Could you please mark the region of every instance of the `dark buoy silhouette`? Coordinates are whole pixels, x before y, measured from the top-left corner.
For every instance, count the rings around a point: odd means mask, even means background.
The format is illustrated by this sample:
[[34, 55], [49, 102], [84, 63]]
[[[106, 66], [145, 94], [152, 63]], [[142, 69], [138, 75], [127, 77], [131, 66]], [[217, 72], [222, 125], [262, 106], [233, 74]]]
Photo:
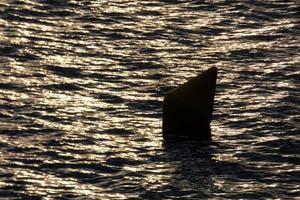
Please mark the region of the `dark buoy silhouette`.
[[212, 117], [213, 107], [215, 92], [217, 76], [217, 67], [212, 67], [175, 89], [168, 93], [165, 97], [163, 103], [163, 135], [165, 139], [174, 138], [182, 138], [195, 139], [203, 141], [211, 141], [211, 135], [210, 124]]

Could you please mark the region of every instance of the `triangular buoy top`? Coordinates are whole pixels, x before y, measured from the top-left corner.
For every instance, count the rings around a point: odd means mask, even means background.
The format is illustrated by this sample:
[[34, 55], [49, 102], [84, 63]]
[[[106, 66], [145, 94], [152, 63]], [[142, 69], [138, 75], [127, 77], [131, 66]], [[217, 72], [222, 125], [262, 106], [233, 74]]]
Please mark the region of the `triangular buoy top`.
[[177, 88], [176, 88], [166, 95], [163, 102], [163, 133], [164, 137], [168, 138], [177, 137], [184, 137], [196, 139], [201, 140], [211, 140], [210, 124], [212, 117], [213, 107], [215, 92], [217, 76], [217, 67], [212, 67]]

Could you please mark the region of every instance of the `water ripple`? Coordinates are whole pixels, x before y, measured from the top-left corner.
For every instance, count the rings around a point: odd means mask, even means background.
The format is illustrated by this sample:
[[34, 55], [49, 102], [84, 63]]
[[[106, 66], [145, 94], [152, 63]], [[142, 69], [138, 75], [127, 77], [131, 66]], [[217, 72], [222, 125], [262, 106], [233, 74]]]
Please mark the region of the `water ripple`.
[[[161, 0], [145, 1], [114, 1], [1, 0], [0, 8], [0, 197], [22, 199], [68, 199], [72, 198], [93, 199], [202, 199], [211, 198], [224, 199], [299, 198], [299, 123], [300, 119], [299, 96], [299, 4], [296, 0], [284, 2], [279, 0], [263, 2]], [[210, 66], [219, 67], [219, 77], [212, 124], [213, 142], [209, 144], [192, 141], [167, 141], [162, 139], [161, 131], [162, 101], [164, 94]]]

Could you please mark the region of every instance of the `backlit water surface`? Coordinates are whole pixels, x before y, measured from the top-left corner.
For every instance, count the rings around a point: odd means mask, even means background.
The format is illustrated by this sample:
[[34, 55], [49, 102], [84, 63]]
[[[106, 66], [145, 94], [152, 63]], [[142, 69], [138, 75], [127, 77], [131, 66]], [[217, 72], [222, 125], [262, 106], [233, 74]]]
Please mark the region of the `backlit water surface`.
[[[188, 0], [77, 0], [0, 0], [0, 198], [19, 199], [227, 199], [300, 198], [300, 144], [299, 140], [300, 124], [300, 21], [298, 0], [239, 1], [233, 0], [208, 1]], [[162, 100], [167, 92], [213, 65], [219, 68], [219, 74], [212, 126], [213, 142], [208, 146], [194, 141], [178, 142], [163, 141], [161, 132]]]

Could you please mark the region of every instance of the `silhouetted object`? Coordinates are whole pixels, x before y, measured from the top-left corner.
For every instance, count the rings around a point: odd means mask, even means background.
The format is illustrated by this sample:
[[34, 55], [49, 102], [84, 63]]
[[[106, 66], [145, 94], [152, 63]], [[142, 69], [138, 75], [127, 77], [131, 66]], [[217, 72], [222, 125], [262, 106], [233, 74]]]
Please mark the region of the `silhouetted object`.
[[210, 121], [211, 123], [213, 108], [214, 98], [216, 85], [217, 75], [217, 67], [212, 67], [177, 88], [173, 90], [165, 96], [163, 103], [163, 134], [165, 138], [185, 138], [201, 140], [211, 140]]

